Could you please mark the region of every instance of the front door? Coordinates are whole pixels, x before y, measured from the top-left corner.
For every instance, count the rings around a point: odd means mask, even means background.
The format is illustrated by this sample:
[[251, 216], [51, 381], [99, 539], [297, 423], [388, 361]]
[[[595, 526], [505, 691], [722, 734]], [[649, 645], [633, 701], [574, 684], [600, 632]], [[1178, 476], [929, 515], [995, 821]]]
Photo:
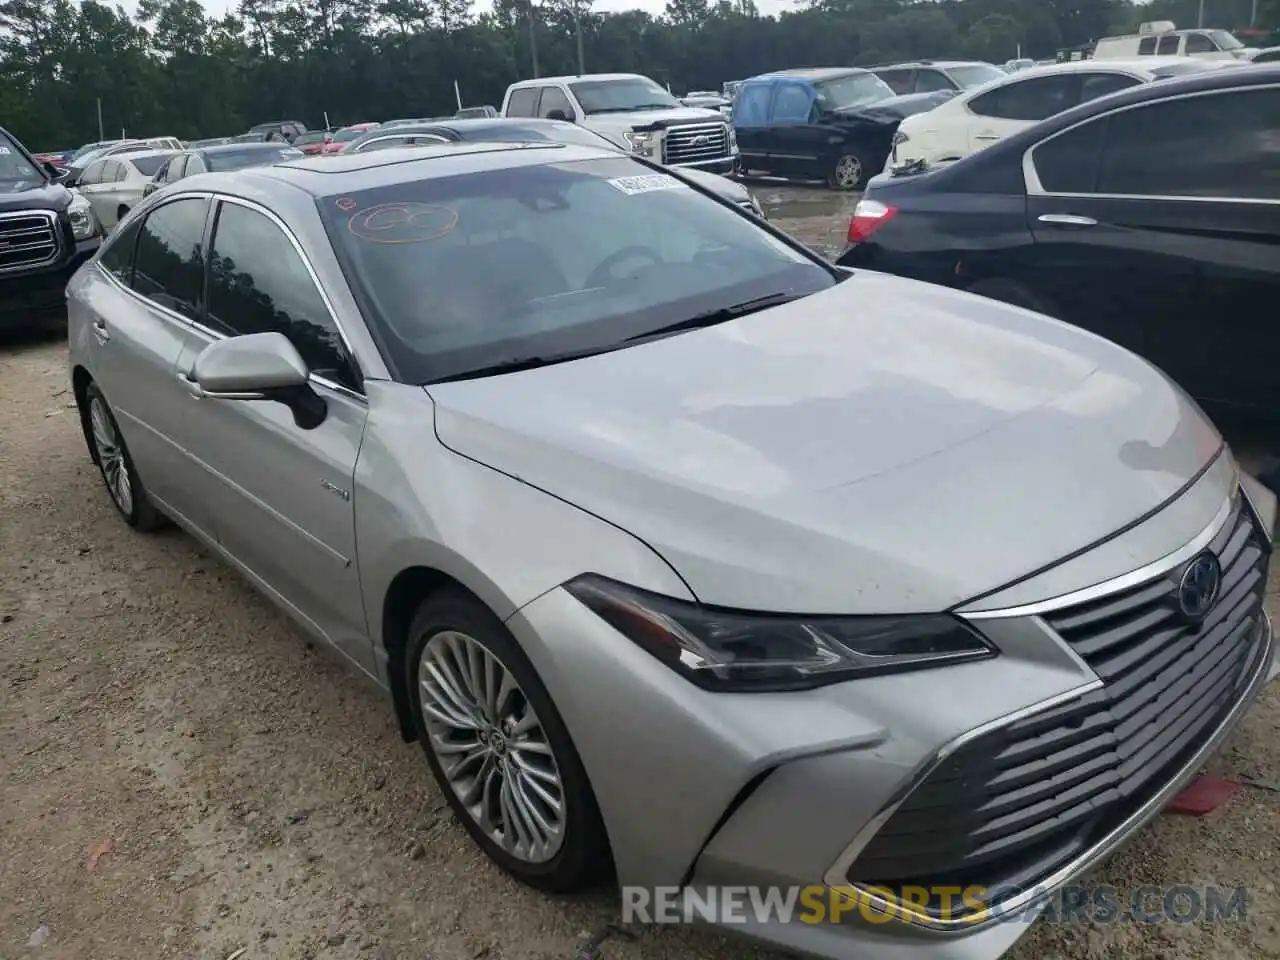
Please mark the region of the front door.
[[771, 163], [769, 147], [769, 110], [773, 87], [769, 81], [746, 82], [735, 97], [732, 118], [732, 122], [739, 150], [741, 166], [744, 171], [769, 172]]
[[354, 472], [368, 410], [360, 382], [326, 303], [296, 246], [277, 222], [257, 208], [223, 200], [216, 214], [211, 243], [206, 334], [178, 359], [179, 372], [189, 374], [199, 350], [219, 337], [273, 331], [287, 335], [311, 369], [314, 388], [327, 404], [327, 418], [316, 428], [298, 427], [289, 408], [274, 402], [196, 399], [185, 406], [184, 435], [201, 477], [201, 491], [221, 545], [266, 588], [366, 670], [370, 668], [364, 608], [355, 558]]
[[804, 81], [782, 80], [776, 83], [771, 106], [768, 150], [770, 157], [770, 170], [781, 176], [815, 179], [825, 177], [828, 149], [825, 142], [830, 131], [818, 123], [814, 88]]

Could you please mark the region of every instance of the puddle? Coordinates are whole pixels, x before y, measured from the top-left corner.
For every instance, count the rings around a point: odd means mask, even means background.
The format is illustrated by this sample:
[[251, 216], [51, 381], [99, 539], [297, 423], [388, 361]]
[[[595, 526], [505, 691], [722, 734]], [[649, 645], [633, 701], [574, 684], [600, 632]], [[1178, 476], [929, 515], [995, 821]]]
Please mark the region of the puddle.
[[860, 194], [832, 190], [821, 186], [797, 185], [779, 181], [752, 179], [743, 182], [757, 198], [771, 219], [799, 219], [813, 217], [846, 217], [851, 216]]

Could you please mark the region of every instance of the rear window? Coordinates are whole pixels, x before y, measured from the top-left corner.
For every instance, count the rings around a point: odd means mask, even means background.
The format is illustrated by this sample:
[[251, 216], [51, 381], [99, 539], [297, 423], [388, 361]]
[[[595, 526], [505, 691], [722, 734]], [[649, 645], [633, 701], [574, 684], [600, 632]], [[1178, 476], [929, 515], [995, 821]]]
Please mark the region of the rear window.
[[772, 294], [804, 295], [833, 285], [831, 271], [761, 228], [755, 221], [664, 174], [624, 157], [565, 162], [543, 164], [403, 183], [320, 199], [318, 208], [370, 325], [398, 379], [415, 384], [465, 376], [484, 367], [518, 359], [619, 348], [626, 340], [702, 314]]
[[953, 80], [963, 89], [971, 89], [996, 79], [1000, 79], [1008, 75], [1004, 71], [990, 64], [974, 64], [970, 65], [948, 67], [948, 72]]
[[167, 163], [174, 153], [166, 153], [134, 158], [130, 161], [141, 174], [150, 177], [155, 175], [163, 165]]
[[204, 156], [209, 171], [229, 171], [253, 166], [270, 164], [303, 156], [301, 151], [293, 147], [282, 146], [276, 148], [210, 152]]

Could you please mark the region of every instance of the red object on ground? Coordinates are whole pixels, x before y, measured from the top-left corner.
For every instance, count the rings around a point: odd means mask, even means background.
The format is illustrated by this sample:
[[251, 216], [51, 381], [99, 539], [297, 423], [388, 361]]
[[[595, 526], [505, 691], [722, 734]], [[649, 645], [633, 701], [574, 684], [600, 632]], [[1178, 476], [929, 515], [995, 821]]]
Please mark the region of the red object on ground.
[[1241, 785], [1237, 782], [1205, 776], [1201, 776], [1173, 798], [1164, 808], [1165, 813], [1194, 816], [1201, 816], [1213, 811], [1223, 805], [1240, 790]]

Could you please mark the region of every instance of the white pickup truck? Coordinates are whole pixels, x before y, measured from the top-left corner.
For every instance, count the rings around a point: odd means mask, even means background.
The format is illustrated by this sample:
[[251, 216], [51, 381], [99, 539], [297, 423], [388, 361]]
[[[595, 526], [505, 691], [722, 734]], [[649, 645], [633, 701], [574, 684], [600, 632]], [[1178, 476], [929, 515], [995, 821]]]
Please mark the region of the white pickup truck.
[[733, 131], [723, 115], [716, 110], [686, 107], [653, 80], [636, 74], [595, 74], [531, 79], [511, 85], [504, 96], [502, 116], [517, 118], [536, 117], [574, 122], [592, 130], [632, 153], [672, 166], [691, 167], [722, 174], [732, 173], [737, 165], [738, 151]]

